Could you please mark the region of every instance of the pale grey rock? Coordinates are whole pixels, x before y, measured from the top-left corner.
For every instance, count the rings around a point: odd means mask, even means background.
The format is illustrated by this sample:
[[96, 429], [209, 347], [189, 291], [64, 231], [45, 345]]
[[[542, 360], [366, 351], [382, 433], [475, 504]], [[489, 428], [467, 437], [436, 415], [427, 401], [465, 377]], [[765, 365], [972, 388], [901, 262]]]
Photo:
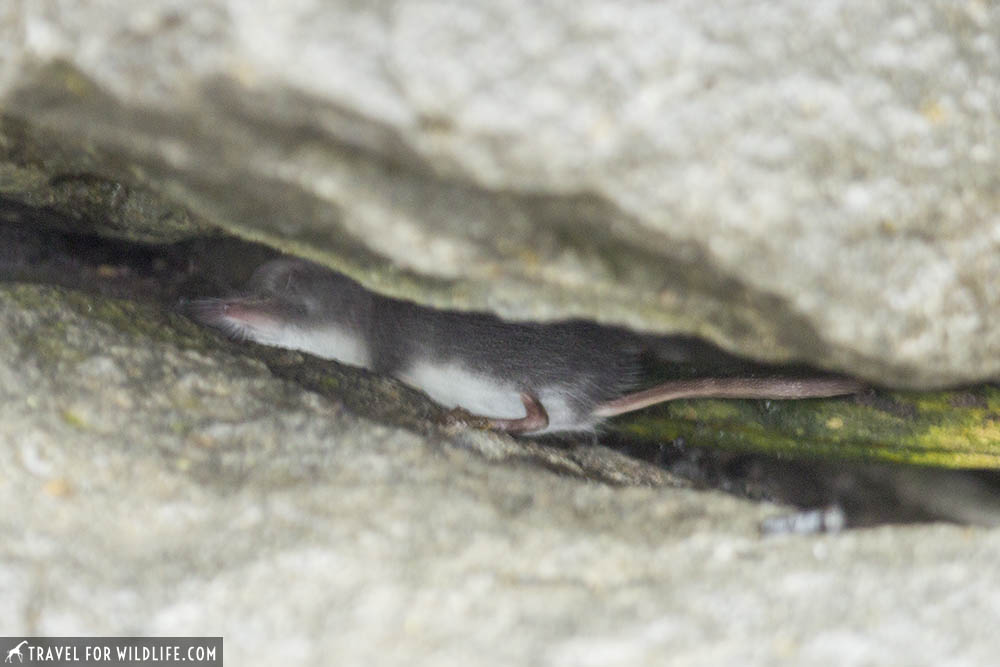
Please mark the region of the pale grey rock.
[[[745, 665], [990, 664], [1000, 646], [993, 630], [1000, 621], [995, 569], [1000, 531], [937, 525], [857, 531], [833, 536], [763, 538], [758, 523], [781, 509], [708, 493], [668, 487], [610, 486], [529, 466], [498, 465], [439, 436], [373, 423], [339, 404], [272, 375], [263, 364], [205, 339], [180, 319], [151, 319], [153, 310], [43, 287], [3, 286], [0, 292], [0, 624], [9, 635], [224, 635], [227, 665], [492, 665]], [[136, 319], [132, 329], [116, 321], [128, 312]]]
[[[577, 2], [154, 2], [34, 0], [0, 6], [0, 196], [105, 234], [148, 241], [183, 239], [219, 227], [324, 261], [382, 290], [431, 303], [540, 318], [584, 315], [652, 330], [693, 330], [757, 357], [799, 357], [887, 382], [918, 385], [995, 377], [1000, 366], [998, 217], [1000, 109], [1000, 7], [993, 3], [832, 0], [746, 4]], [[489, 434], [449, 433], [429, 425], [426, 403], [368, 376], [334, 375], [344, 395], [305, 392], [273, 354], [250, 360], [161, 313], [45, 288], [4, 286], [0, 295], [0, 622], [8, 634], [223, 634], [232, 664], [816, 664], [990, 664], [998, 653], [997, 531], [936, 525], [886, 528], [819, 537], [760, 538], [758, 523], [782, 510], [669, 486], [666, 475], [599, 449], [563, 453]], [[380, 390], [407, 407], [383, 420]]]
[[[998, 212], [1000, 176], [1000, 5], [988, 2], [830, 0], [720, 6], [693, 2], [357, 2], [239, 3], [34, 0], [7, 4], [0, 16], [0, 108], [5, 109], [2, 194], [44, 201], [51, 177], [75, 173], [104, 178], [155, 210], [172, 201], [179, 228], [161, 215], [139, 215], [140, 227], [113, 233], [158, 238], [194, 233], [209, 223], [325, 261], [380, 289], [434, 304], [493, 309], [510, 316], [544, 318], [584, 315], [646, 329], [695, 331], [755, 357], [804, 359], [892, 384], [923, 386], [996, 377], [1000, 370]], [[74, 199], [59, 190], [54, 203], [72, 211]], [[106, 204], [120, 212], [121, 195]]]

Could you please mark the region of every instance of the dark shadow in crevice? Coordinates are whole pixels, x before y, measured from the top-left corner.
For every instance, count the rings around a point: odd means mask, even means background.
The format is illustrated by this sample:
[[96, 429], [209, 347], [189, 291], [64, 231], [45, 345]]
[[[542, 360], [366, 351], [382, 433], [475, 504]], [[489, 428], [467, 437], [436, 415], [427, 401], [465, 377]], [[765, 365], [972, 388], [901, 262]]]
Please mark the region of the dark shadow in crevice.
[[[775, 532], [794, 532], [940, 520], [989, 525], [1000, 523], [1000, 471], [946, 470], [904, 465], [803, 460], [689, 447], [680, 439], [651, 448], [647, 442], [634, 441], [617, 432], [601, 434], [600, 443], [645, 463], [659, 467], [699, 488], [720, 490], [749, 499], [772, 501], [801, 508], [803, 517], [820, 517], [817, 521], [790, 519], [763, 527]], [[257, 266], [280, 254], [265, 246], [222, 235], [160, 245], [140, 244], [71, 231], [74, 225], [55, 212], [38, 209], [0, 198], [0, 281], [54, 284], [109, 297], [156, 303], [166, 309], [174, 309], [185, 299], [236, 293]], [[770, 367], [726, 354], [706, 342], [688, 338], [677, 338], [689, 359], [697, 360], [681, 372], [733, 375], [756, 372]], [[586, 446], [574, 441], [551, 439], [538, 441], [552, 446]], [[804, 367], [784, 367], [783, 372], [813, 372]]]
[[658, 465], [677, 477], [691, 481], [697, 488], [721, 490], [745, 498], [795, 506], [805, 514], [833, 511], [839, 517], [837, 526], [801, 525], [793, 516], [769, 526], [772, 532], [808, 532], [846, 527], [867, 527], [890, 523], [894, 524], [939, 521], [984, 525], [1000, 525], [1000, 472], [989, 470], [944, 469], [905, 464], [799, 459], [687, 446], [682, 439], [662, 443], [653, 451], [648, 444], [616, 434], [603, 443], [632, 457]]
[[167, 244], [143, 244], [72, 231], [74, 224], [53, 211], [31, 208], [0, 197], [0, 281], [59, 285], [105, 296], [154, 302], [171, 309], [184, 298], [231, 293], [246, 281], [256, 266], [279, 255], [277, 251], [265, 246], [226, 236], [203, 237]]

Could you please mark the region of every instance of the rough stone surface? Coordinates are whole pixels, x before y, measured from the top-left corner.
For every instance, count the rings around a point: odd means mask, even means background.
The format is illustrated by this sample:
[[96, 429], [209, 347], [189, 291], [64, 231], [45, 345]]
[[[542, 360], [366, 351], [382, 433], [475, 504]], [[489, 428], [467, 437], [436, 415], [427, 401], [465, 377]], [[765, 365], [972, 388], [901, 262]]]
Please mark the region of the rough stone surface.
[[[0, 187], [4, 215], [65, 221], [114, 237], [160, 242], [223, 229], [325, 261], [380, 289], [431, 303], [539, 318], [584, 315], [647, 329], [694, 331], [761, 358], [800, 357], [891, 383], [920, 385], [997, 376], [1000, 270], [1000, 6], [987, 2], [822, 0], [721, 6], [689, 2], [247, 2], [34, 0], [0, 3]], [[393, 383], [340, 369], [300, 374], [301, 359], [257, 350], [256, 359], [148, 306], [120, 304], [49, 288], [4, 285], [0, 290], [0, 619], [5, 634], [223, 634], [232, 664], [747, 664], [991, 664], [998, 651], [997, 531], [939, 525], [857, 531], [835, 536], [762, 539], [756, 527], [782, 509], [670, 486], [666, 474], [598, 448], [560, 451], [491, 434], [450, 432], [432, 425], [434, 408]], [[403, 408], [383, 413], [380, 396]]]
[[[215, 2], [170, 0], [148, 3], [37, 0], [4, 4], [0, 15], [0, 108], [7, 114], [0, 143], [0, 194], [72, 208], [75, 200], [112, 210], [111, 222], [139, 218], [141, 227], [111, 233], [158, 239], [194, 231], [209, 223], [320, 259], [386, 291], [437, 304], [495, 310], [518, 317], [590, 316], [649, 329], [694, 331], [761, 358], [799, 357], [889, 383], [922, 386], [995, 377], [1000, 369], [1000, 290], [1000, 114], [1000, 5], [989, 2], [835, 0], [733, 4], [584, 2]], [[122, 215], [131, 202], [145, 214]]]
[[994, 575], [1000, 532], [940, 525], [858, 531], [835, 536], [761, 538], [756, 526], [778, 508], [677, 488], [612, 487], [531, 467], [494, 464], [439, 437], [373, 423], [338, 404], [273, 376], [260, 362], [164, 322], [112, 325], [116, 305], [44, 287], [2, 286], [0, 294], [0, 620], [6, 634], [224, 634], [227, 664], [604, 665], [682, 664], [699, 665], [989, 664], [997, 654], [1000, 599]]

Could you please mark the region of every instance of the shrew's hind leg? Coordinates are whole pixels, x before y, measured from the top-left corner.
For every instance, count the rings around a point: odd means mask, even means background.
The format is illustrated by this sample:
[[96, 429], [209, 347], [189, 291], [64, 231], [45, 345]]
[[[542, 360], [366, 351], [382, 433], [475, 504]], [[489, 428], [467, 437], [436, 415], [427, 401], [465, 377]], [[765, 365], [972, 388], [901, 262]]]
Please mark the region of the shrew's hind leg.
[[522, 434], [540, 431], [545, 429], [549, 423], [548, 415], [536, 396], [525, 392], [519, 395], [526, 410], [526, 416], [518, 419], [488, 419], [490, 428], [514, 434]]
[[548, 425], [549, 421], [547, 413], [535, 395], [521, 392], [520, 397], [526, 411], [525, 417], [514, 419], [507, 419], [489, 418], [475, 415], [462, 408], [456, 408], [449, 411], [445, 417], [445, 423], [450, 424], [459, 424], [476, 428], [490, 429], [515, 434], [525, 434], [544, 430]]

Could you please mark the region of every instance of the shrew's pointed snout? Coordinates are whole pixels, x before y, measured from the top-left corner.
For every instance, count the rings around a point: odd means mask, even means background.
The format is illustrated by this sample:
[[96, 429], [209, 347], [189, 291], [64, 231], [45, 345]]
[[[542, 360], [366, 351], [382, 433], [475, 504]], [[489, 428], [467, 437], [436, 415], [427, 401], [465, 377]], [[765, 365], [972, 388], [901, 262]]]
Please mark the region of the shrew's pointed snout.
[[263, 333], [281, 328], [280, 306], [271, 300], [263, 300], [243, 298], [211, 298], [191, 300], [182, 305], [182, 311], [190, 318], [202, 324], [222, 331], [232, 338], [243, 340], [247, 339], [260, 340], [271, 335]]

